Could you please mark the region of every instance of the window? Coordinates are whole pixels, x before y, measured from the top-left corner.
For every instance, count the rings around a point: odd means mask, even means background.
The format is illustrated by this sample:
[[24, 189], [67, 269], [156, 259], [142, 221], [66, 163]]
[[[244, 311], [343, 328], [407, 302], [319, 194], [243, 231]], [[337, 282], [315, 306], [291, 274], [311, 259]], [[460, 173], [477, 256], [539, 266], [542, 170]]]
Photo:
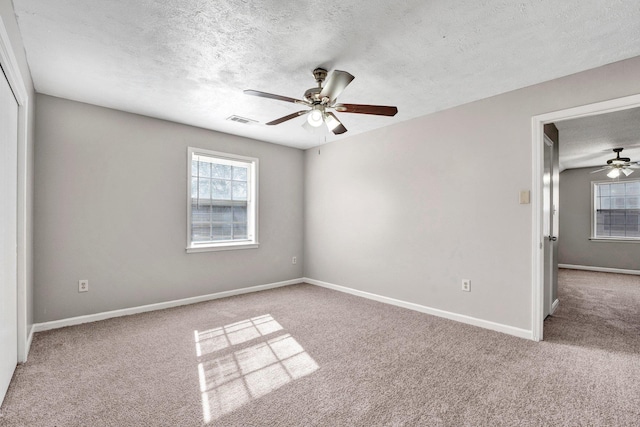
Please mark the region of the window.
[[593, 202], [594, 206], [593, 213], [593, 238], [600, 239], [621, 239], [640, 240], [640, 179], [616, 182], [593, 182]]
[[258, 159], [200, 149], [188, 148], [189, 172], [188, 187], [188, 241], [187, 252], [194, 252], [216, 250], [254, 248], [258, 246], [257, 235], [257, 187]]

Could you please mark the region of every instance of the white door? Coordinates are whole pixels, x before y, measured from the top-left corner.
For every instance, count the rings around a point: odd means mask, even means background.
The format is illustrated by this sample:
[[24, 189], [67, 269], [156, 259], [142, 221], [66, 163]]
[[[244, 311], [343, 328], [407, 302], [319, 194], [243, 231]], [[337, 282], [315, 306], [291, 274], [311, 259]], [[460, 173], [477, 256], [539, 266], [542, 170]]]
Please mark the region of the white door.
[[18, 104], [1, 69], [0, 70], [0, 404], [2, 403], [17, 363], [17, 140], [18, 118]]
[[543, 222], [544, 244], [544, 295], [543, 318], [551, 314], [553, 303], [556, 297], [557, 287], [557, 213], [558, 186], [557, 184], [558, 175], [556, 170], [557, 166], [554, 157], [556, 148], [551, 140], [545, 136], [544, 155], [543, 198]]

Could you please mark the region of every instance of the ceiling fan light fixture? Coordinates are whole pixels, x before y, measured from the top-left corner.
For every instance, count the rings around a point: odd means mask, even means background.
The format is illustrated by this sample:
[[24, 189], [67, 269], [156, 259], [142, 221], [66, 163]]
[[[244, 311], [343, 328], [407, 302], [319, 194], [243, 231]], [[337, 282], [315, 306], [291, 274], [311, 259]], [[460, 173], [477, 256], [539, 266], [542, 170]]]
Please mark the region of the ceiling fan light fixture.
[[340, 125], [340, 122], [333, 117], [329, 115], [325, 114], [324, 117], [325, 122], [329, 130], [332, 131], [338, 126]]
[[628, 168], [623, 168], [622, 171], [625, 175], [626, 176], [628, 176], [633, 173], [633, 170]]
[[607, 176], [610, 178], [615, 178], [619, 177], [620, 173], [620, 170], [616, 168], [617, 169], [612, 169], [611, 171], [607, 173]]
[[322, 125], [323, 121], [323, 113], [319, 109], [313, 108], [308, 115], [307, 121], [310, 125], [314, 127], [318, 127]]

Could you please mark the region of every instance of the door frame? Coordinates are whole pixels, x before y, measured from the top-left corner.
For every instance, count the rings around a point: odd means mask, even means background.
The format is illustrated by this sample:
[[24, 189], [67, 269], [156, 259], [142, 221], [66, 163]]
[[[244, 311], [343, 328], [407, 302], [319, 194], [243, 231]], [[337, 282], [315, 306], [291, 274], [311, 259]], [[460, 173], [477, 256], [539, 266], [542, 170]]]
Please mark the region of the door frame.
[[3, 20], [0, 15], [0, 64], [18, 104], [18, 134], [17, 219], [17, 334], [18, 338], [17, 349], [17, 360], [20, 364], [26, 362], [33, 332], [28, 330], [28, 305], [27, 284], [31, 281], [32, 273], [32, 237], [30, 220], [32, 207], [32, 192], [30, 186], [33, 182], [28, 177], [33, 174], [31, 168], [32, 148], [28, 143], [29, 134], [28, 130], [30, 102], [29, 96], [12, 47], [10, 38]]
[[[543, 181], [542, 198], [543, 202], [542, 206], [543, 216], [543, 227], [542, 231], [543, 235], [543, 285], [545, 280], [549, 280], [548, 292], [550, 293], [543, 300], [543, 318], [551, 314], [553, 289], [553, 267], [553, 254], [556, 249], [555, 244], [548, 238], [558, 233], [554, 226], [553, 215], [554, 207], [554, 181], [555, 163], [554, 165], [555, 152], [559, 146], [550, 138], [544, 133], [543, 138], [544, 144], [542, 150], [550, 149], [548, 160], [543, 150], [543, 177], [545, 173], [545, 162], [549, 160], [549, 173], [550, 177], [548, 187], [549, 185], [549, 212], [545, 212], [545, 187], [548, 185]], [[545, 253], [545, 248], [550, 248], [550, 253]], [[549, 270], [546, 272], [546, 263], [549, 263]], [[545, 222], [548, 222], [548, 230], [545, 226]], [[544, 305], [548, 303], [548, 312]], [[548, 291], [543, 286], [543, 293]]]
[[532, 181], [533, 185], [532, 192], [532, 210], [533, 214], [532, 237], [532, 340], [539, 341], [543, 339], [544, 305], [544, 267], [543, 216], [543, 201], [542, 197], [544, 166], [544, 125], [550, 123], [640, 107], [640, 94], [623, 97], [552, 112], [538, 115], [532, 117]]

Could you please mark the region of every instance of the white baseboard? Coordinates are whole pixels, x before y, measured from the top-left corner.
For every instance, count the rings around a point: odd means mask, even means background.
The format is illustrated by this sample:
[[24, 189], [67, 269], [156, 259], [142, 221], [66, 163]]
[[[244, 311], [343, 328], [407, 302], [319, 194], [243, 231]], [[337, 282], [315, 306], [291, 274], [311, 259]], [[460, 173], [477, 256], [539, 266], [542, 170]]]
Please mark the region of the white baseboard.
[[188, 298], [104, 312], [58, 320], [34, 324], [29, 335], [28, 344], [29, 348], [34, 333], [70, 326], [140, 313], [158, 310], [201, 302], [270, 289], [304, 282], [369, 299], [464, 323], [527, 339], [533, 339], [532, 331], [506, 325], [442, 310], [362, 291], [309, 278], [300, 278], [279, 282]]
[[164, 302], [116, 310], [69, 318], [41, 323], [37, 323], [33, 325], [29, 340], [29, 346], [31, 341], [33, 333], [75, 325], [103, 320], [111, 318], [158, 310], [212, 300], [286, 286], [304, 282], [304, 279], [300, 278], [284, 281], [221, 292], [199, 296]]
[[556, 298], [552, 304], [550, 311], [550, 315], [553, 315], [557, 309], [559, 305], [559, 300], [557, 299]]
[[379, 295], [346, 287], [308, 278], [303, 278], [304, 282], [315, 285], [362, 297], [380, 302], [389, 304], [432, 315], [445, 318], [463, 323], [488, 329], [526, 339], [533, 340], [533, 335], [532, 331], [493, 322], [464, 315], [433, 308], [392, 298]]
[[613, 273], [635, 275], [640, 275], [640, 270], [621, 269], [613, 268], [602, 267], [586, 266], [578, 265], [562, 264], [558, 264], [558, 267], [567, 269], [582, 270]]

